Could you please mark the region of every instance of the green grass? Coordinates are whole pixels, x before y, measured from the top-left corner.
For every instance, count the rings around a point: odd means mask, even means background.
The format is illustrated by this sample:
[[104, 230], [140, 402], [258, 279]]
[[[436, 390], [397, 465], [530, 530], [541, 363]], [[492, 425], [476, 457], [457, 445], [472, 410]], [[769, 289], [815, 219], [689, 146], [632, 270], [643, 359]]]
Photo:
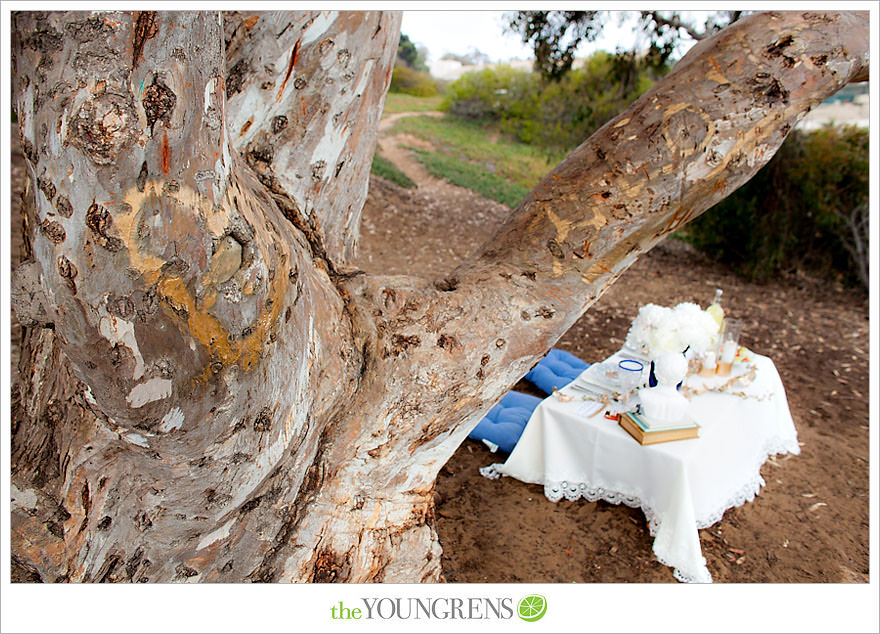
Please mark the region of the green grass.
[[392, 93], [388, 92], [383, 112], [383, 115], [392, 114], [403, 112], [422, 112], [438, 110], [443, 98], [439, 95], [431, 97], [418, 97], [402, 93]]
[[[516, 206], [561, 157], [548, 157], [546, 150], [508, 139], [484, 123], [476, 123], [448, 115], [443, 117], [414, 116], [401, 118], [394, 123], [392, 134], [410, 134], [430, 143], [435, 150], [426, 151], [413, 148], [419, 160], [432, 175], [476, 192], [485, 197], [512, 207]], [[437, 110], [441, 97], [423, 98], [391, 93], [386, 101], [385, 114], [401, 112], [421, 112]], [[402, 184], [383, 172], [397, 169], [380, 157], [376, 157], [385, 164], [374, 161], [373, 172]]]
[[444, 153], [420, 150], [411, 148], [416, 152], [419, 160], [431, 174], [438, 178], [442, 178], [456, 185], [478, 193], [485, 198], [491, 199], [514, 208], [529, 193], [530, 189], [513, 183], [506, 179], [469, 162], [463, 161]]
[[375, 153], [371, 168], [371, 172], [404, 188], [412, 188], [417, 185], [405, 174], [387, 159]]
[[[555, 165], [556, 161], [547, 157], [546, 151], [521, 143], [506, 139], [486, 126], [449, 116], [440, 118], [434, 117], [415, 116], [401, 119], [394, 123], [393, 133], [407, 133], [429, 141], [439, 153], [460, 162], [466, 162], [476, 169], [483, 171], [487, 176], [479, 180], [493, 181], [497, 179], [509, 182], [513, 191], [530, 191], [545, 174]], [[439, 161], [435, 161], [435, 168], [439, 169]]]

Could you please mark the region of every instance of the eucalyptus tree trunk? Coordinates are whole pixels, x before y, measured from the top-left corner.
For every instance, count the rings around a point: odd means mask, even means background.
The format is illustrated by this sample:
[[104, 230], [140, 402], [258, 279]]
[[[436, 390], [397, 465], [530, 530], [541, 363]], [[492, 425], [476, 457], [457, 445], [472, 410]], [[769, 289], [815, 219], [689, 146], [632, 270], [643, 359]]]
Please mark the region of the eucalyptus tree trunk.
[[642, 252], [740, 186], [767, 162], [801, 115], [849, 82], [868, 79], [868, 14], [773, 13], [754, 15], [699, 43], [662, 82], [581, 145], [538, 185], [476, 256], [441, 280], [368, 275], [351, 267], [377, 130], [396, 50], [400, 15], [364, 12], [244, 13], [15, 13], [14, 17], [15, 96], [29, 172], [29, 259], [15, 271], [12, 300], [26, 328], [12, 438], [12, 544], [14, 565], [46, 581], [433, 581], [440, 578], [440, 551], [433, 525], [432, 490], [436, 474], [479, 419]]

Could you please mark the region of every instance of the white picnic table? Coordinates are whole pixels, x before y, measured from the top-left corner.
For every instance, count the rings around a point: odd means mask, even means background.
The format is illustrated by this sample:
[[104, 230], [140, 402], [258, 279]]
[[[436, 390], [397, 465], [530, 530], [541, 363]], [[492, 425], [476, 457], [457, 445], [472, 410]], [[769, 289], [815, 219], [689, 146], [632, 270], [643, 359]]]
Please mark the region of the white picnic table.
[[[554, 395], [543, 400], [529, 420], [516, 447], [506, 461], [481, 469], [487, 477], [507, 476], [543, 486], [546, 497], [554, 502], [563, 498], [620, 503], [643, 509], [653, 541], [653, 552], [661, 562], [674, 568], [674, 577], [683, 582], [712, 582], [701, 548], [697, 531], [718, 522], [726, 510], [753, 501], [765, 483], [760, 473], [761, 466], [773, 454], [800, 454], [796, 431], [779, 374], [770, 358], [750, 353], [750, 364], [734, 364], [733, 376], [754, 369], [754, 380], [732, 393], [707, 391], [690, 397], [690, 414], [700, 427], [698, 438], [642, 446], [602, 410], [591, 416], [599, 405], [582, 388], [597, 371], [595, 364], [559, 393], [565, 401]], [[720, 380], [688, 376], [686, 385], [696, 391]], [[608, 359], [614, 362], [632, 356], [620, 351]]]

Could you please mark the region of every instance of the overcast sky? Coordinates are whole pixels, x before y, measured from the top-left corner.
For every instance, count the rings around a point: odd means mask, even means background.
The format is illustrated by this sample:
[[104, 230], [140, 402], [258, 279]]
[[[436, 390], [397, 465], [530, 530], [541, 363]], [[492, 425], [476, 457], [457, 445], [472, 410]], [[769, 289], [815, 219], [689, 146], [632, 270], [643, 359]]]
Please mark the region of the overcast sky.
[[[533, 55], [531, 48], [523, 44], [517, 35], [503, 32], [503, 11], [404, 11], [401, 32], [407, 35], [417, 46], [422, 45], [428, 49], [428, 61], [439, 60], [446, 53], [464, 54], [476, 48], [489, 56], [493, 62], [515, 59], [531, 59]], [[627, 48], [632, 46], [637, 36], [633, 31], [632, 25], [620, 26], [615, 17], [603, 29], [602, 36], [596, 43], [584, 43], [578, 51], [578, 56], [584, 56], [601, 49], [614, 51], [617, 45]]]

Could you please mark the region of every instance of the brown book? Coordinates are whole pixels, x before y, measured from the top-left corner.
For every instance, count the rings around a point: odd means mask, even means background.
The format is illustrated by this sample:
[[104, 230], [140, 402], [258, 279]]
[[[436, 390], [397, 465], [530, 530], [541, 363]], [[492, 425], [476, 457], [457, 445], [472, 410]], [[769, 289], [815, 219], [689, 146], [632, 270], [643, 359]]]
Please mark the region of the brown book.
[[646, 445], [665, 442], [695, 438], [698, 438], [699, 425], [695, 423], [691, 426], [687, 426], [675, 429], [659, 430], [651, 431], [644, 428], [644, 423], [639, 421], [637, 415], [628, 413], [619, 414], [618, 423], [625, 430], [637, 441], [642, 445]]

